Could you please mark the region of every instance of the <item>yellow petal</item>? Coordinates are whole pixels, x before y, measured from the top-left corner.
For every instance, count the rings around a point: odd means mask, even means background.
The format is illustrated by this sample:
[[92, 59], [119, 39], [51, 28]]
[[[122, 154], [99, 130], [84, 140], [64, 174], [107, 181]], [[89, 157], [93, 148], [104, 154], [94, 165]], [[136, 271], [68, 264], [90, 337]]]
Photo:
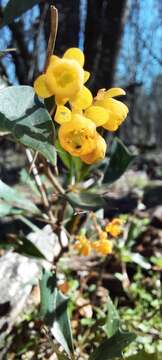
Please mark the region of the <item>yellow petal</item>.
[[92, 105], [85, 111], [85, 115], [86, 117], [91, 119], [96, 125], [97, 126], [101, 126], [107, 122], [109, 117], [109, 111], [100, 106], [96, 106]]
[[52, 94], [49, 90], [46, 84], [46, 75], [44, 74], [40, 75], [34, 82], [34, 89], [37, 95], [43, 98], [47, 98], [51, 96], [52, 96]]
[[96, 101], [100, 101], [104, 100], [105, 96], [106, 89], [104, 88], [100, 89], [99, 89], [96, 96], [95, 96], [94, 100]]
[[106, 130], [113, 132], [117, 130], [119, 126], [118, 121], [117, 123], [116, 118], [113, 118], [112, 115], [109, 119], [103, 126]]
[[87, 164], [90, 164], [88, 165], [95, 163], [104, 159], [106, 151], [106, 143], [103, 137], [97, 133], [96, 144], [96, 146], [94, 150], [87, 154], [83, 155], [80, 156], [81, 160]]
[[68, 101], [70, 99], [66, 98], [63, 98], [59, 96], [55, 96], [55, 102], [57, 106], [61, 105], [65, 105]]
[[126, 93], [123, 89], [119, 88], [112, 88], [108, 90], [105, 92], [105, 98], [108, 97], [113, 97], [117, 96], [126, 95]]
[[80, 65], [82, 68], [84, 65], [84, 55], [82, 51], [78, 48], [77, 48], [73, 47], [75, 48], [70, 48], [65, 52], [63, 57], [67, 59], [69, 59], [76, 60]]
[[119, 126], [125, 119], [129, 111], [127, 106], [120, 101], [117, 100], [112, 98], [108, 98], [100, 101], [96, 101], [95, 104], [103, 107], [108, 110], [109, 110], [110, 114], [110, 121], [116, 121]]
[[90, 72], [86, 71], [84, 71], [84, 82], [85, 84], [88, 80], [90, 76]]
[[51, 55], [49, 63], [49, 65], [55, 65], [61, 60], [58, 56], [54, 55]]
[[59, 106], [58, 106], [56, 111], [54, 119], [57, 123], [62, 124], [70, 121], [71, 119], [71, 111], [66, 107], [61, 105]]
[[89, 89], [84, 86], [82, 88], [77, 94], [74, 99], [70, 101], [71, 104], [74, 109], [83, 110], [87, 108], [92, 104], [93, 98], [91, 93]]
[[48, 67], [46, 73], [46, 82], [48, 87], [53, 94], [62, 98], [73, 98], [76, 94], [78, 92], [82, 89], [84, 78], [84, 72], [80, 65], [74, 60], [70, 60], [63, 58], [65, 59], [60, 59], [55, 65], [51, 64]]

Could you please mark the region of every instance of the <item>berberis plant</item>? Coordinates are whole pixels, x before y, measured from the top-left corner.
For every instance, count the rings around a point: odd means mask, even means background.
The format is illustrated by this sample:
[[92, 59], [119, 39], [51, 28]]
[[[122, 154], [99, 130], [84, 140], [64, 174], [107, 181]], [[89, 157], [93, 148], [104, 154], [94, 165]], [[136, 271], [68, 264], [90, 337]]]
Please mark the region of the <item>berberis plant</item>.
[[[0, 185], [1, 211], [1, 216], [13, 214], [28, 217], [32, 215], [49, 224], [56, 235], [61, 249], [52, 262], [48, 262], [48, 270], [43, 269], [40, 281], [41, 304], [40, 308], [41, 325], [45, 330], [54, 352], [59, 360], [77, 359], [80, 355], [74, 348], [68, 312], [68, 300], [61, 292], [57, 284], [57, 272], [58, 264], [66, 252], [78, 253], [82, 256], [101, 256], [103, 260], [112, 253], [114, 239], [122, 233], [122, 219], [116, 218], [109, 221], [97, 217], [97, 211], [101, 209], [105, 210], [111, 208], [111, 200], [107, 194], [110, 185], [122, 175], [134, 157], [118, 138], [114, 138], [111, 145], [107, 147], [108, 132], [113, 133], [118, 129], [126, 118], [128, 111], [127, 106], [115, 98], [126, 94], [122, 88], [100, 89], [94, 97], [85, 85], [91, 75], [84, 68], [84, 54], [80, 49], [76, 48], [67, 49], [61, 58], [53, 54], [54, 45], [57, 31], [57, 9], [51, 6], [51, 30], [44, 73], [35, 79], [34, 87], [26, 86], [10, 86], [0, 90], [0, 131], [10, 133], [14, 140], [25, 147], [30, 166], [29, 170], [41, 195], [42, 203], [39, 208], [30, 200], [19, 194], [1, 181]], [[85, 356], [91, 360], [110, 360], [122, 357], [123, 350], [134, 340], [135, 334], [123, 331], [116, 309], [111, 300], [107, 299], [108, 305], [107, 332], [103, 332], [103, 338], [101, 342], [95, 341], [89, 344], [89, 353]], [[25, 239], [19, 239], [19, 243], [11, 244], [18, 252], [39, 258], [46, 258], [34, 244]], [[65, 234], [69, 242], [65, 247], [62, 240]], [[7, 9], [4, 21], [7, 21]], [[101, 332], [104, 325], [100, 324]]]

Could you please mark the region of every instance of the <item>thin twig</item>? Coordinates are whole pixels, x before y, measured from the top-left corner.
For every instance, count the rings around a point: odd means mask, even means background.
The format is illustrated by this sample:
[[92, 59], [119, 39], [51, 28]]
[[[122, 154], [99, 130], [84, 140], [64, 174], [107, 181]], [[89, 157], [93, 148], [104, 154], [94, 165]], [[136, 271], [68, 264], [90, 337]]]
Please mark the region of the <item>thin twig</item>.
[[30, 165], [30, 169], [31, 169], [37, 186], [40, 192], [43, 204], [44, 204], [45, 208], [49, 208], [49, 202], [44, 188], [42, 183], [36, 166], [31, 152], [29, 149], [26, 149], [26, 155]]
[[49, 166], [47, 169], [47, 173], [46, 173], [48, 177], [52, 184], [58, 192], [59, 193], [62, 195], [65, 195], [65, 191], [54, 175], [53, 175], [51, 170]]
[[[33, 157], [33, 160], [29, 169], [29, 176], [31, 174], [32, 170], [33, 166], [34, 167], [38, 154], [39, 154], [38, 151], [36, 151]], [[29, 160], [29, 159], [28, 158], [28, 160]]]
[[46, 191], [39, 175], [38, 170], [35, 164], [32, 153], [31, 152], [29, 149], [26, 149], [26, 153], [30, 166], [31, 164], [30, 168], [32, 171], [35, 181], [40, 193], [42, 200], [44, 206], [47, 211], [51, 225], [52, 227], [55, 223], [55, 219], [53, 215], [52, 211], [50, 208], [50, 206], [46, 192]]
[[57, 34], [58, 24], [58, 13], [57, 9], [53, 6], [50, 7], [51, 11], [51, 26], [50, 35], [48, 43], [47, 52], [46, 60], [44, 70], [45, 73], [49, 64], [50, 58], [50, 57], [53, 53], [55, 45], [56, 38]]

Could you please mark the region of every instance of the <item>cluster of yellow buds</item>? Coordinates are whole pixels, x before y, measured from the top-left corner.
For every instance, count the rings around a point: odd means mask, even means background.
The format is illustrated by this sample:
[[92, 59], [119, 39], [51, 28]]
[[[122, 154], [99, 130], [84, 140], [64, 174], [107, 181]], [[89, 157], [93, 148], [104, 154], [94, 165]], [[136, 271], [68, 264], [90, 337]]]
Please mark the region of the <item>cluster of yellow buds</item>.
[[91, 250], [95, 250], [96, 252], [97, 253], [101, 255], [107, 255], [112, 253], [112, 245], [108, 238], [106, 233], [101, 231], [101, 232], [99, 235], [99, 239], [95, 241], [90, 241], [87, 237], [82, 235], [78, 235], [76, 238], [77, 240], [74, 246], [74, 247], [81, 255], [86, 256], [90, 255]]
[[122, 229], [123, 221], [117, 218], [114, 218], [113, 220], [106, 225], [105, 230], [99, 230], [98, 236], [98, 240], [92, 241], [89, 239], [84, 235], [80, 235], [76, 236], [76, 240], [77, 240], [74, 246], [74, 247], [80, 254], [84, 256], [88, 256], [90, 254], [91, 250], [94, 250], [100, 255], [106, 256], [112, 253], [112, 241], [108, 239], [107, 233], [108, 235], [113, 237], [117, 237], [122, 233]]
[[125, 90], [118, 88], [112, 88], [107, 91], [104, 89], [99, 90], [95, 99], [88, 88], [84, 85], [91, 74], [83, 69], [84, 63], [84, 54], [79, 48], [70, 48], [64, 53], [63, 58], [52, 55], [46, 72], [38, 77], [34, 83], [34, 88], [39, 97], [47, 98], [51, 96], [55, 96], [55, 102], [57, 107], [54, 119], [60, 126], [58, 136], [62, 147], [73, 156], [80, 157], [84, 163], [91, 164], [103, 159], [106, 152], [106, 144], [104, 139], [97, 131], [97, 127], [102, 127], [110, 131], [116, 131], [128, 114], [128, 110], [127, 106], [113, 97], [121, 95], [125, 95]]

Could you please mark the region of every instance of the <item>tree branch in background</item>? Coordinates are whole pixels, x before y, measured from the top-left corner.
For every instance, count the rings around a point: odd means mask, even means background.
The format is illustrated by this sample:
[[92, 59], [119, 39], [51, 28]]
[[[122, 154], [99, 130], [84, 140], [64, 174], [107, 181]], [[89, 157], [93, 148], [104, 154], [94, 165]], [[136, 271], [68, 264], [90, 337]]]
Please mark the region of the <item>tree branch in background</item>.
[[12, 53], [13, 63], [14, 61], [16, 71], [16, 75], [19, 81], [22, 85], [29, 83], [26, 81], [28, 81], [27, 77], [30, 65], [31, 56], [28, 51], [27, 46], [24, 39], [24, 35], [23, 24], [21, 20], [17, 23], [13, 23], [9, 25], [9, 29], [11, 30], [13, 38], [12, 42], [13, 48], [14, 46], [17, 50], [16, 52]]
[[43, 26], [44, 28], [45, 18], [46, 18], [49, 6], [48, 3], [46, 3], [41, 7], [40, 14], [39, 25], [35, 32], [34, 39], [34, 50], [32, 56], [30, 67], [28, 74], [28, 82], [31, 83], [33, 82], [35, 75], [35, 70], [37, 73], [38, 69], [38, 62], [39, 52], [38, 54], [39, 46], [40, 36]]
[[65, 50], [70, 47], [77, 47], [79, 43], [80, 20], [80, 0], [55, 0], [54, 3], [58, 10], [59, 16], [59, 29], [56, 41], [56, 46], [55, 48], [56, 56], [57, 54], [62, 56]]
[[[122, 32], [124, 15], [124, 11], [126, 7], [127, 0], [121, 0], [120, 2], [117, 0], [110, 1], [108, 0], [99, 0], [101, 1], [88, 0], [87, 19], [86, 23], [85, 40], [85, 55], [87, 59], [87, 70], [95, 72], [95, 77], [96, 78], [92, 79], [91, 88], [96, 92], [97, 88], [101, 88], [105, 87], [107, 88], [111, 87], [113, 80], [117, 56]], [[92, 36], [96, 39], [92, 41]], [[97, 10], [98, 13], [96, 15], [96, 8]]]

